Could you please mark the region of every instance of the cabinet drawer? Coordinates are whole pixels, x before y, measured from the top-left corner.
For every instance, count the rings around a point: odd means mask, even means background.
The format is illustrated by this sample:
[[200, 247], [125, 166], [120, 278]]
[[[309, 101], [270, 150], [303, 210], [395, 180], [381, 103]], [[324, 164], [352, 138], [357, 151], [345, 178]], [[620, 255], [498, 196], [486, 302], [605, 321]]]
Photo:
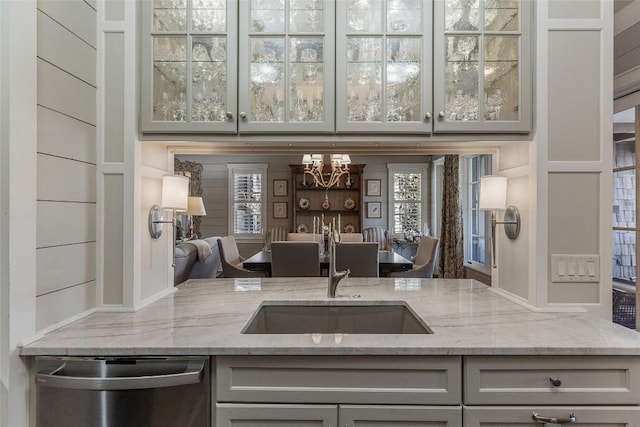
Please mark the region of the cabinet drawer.
[[511, 427], [547, 427], [555, 425], [534, 421], [533, 417], [534, 413], [544, 417], [567, 418], [572, 414], [576, 417], [573, 425], [586, 425], [602, 427], [640, 427], [640, 407], [616, 407], [604, 406], [600, 407], [542, 406], [512, 407], [495, 406], [491, 407], [475, 407], [463, 409], [464, 427], [491, 427], [507, 425]]
[[376, 356], [300, 356], [296, 357], [280, 356], [221, 356], [216, 359], [217, 402], [306, 403], [318, 402], [327, 403], [411, 404], [448, 405], [461, 404], [461, 359], [457, 357], [422, 357], [404, 356], [398, 357]]
[[470, 405], [495, 404], [550, 404], [554, 405], [569, 404], [640, 404], [640, 357], [628, 356], [547, 356], [535, 357], [487, 356], [485, 357], [467, 357], [464, 364], [465, 378], [465, 390], [464, 403]]

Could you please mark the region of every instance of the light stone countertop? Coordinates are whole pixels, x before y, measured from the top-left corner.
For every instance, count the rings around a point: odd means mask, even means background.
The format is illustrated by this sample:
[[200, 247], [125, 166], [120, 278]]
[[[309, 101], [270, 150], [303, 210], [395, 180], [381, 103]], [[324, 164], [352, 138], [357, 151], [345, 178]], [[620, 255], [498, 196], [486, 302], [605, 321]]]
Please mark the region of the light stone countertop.
[[242, 330], [262, 301], [326, 300], [327, 278], [280, 278], [276, 279], [223, 279], [191, 280], [179, 286], [176, 292], [134, 313], [95, 313], [47, 334], [42, 338], [21, 348], [21, 355], [84, 355], [88, 356], [141, 355], [484, 355], [640, 355], [640, 334], [608, 321], [593, 318], [585, 312], [534, 312], [500, 296], [481, 283], [471, 280], [419, 279], [349, 278], [341, 282], [338, 290], [339, 300], [372, 301], [405, 301], [435, 333], [426, 335], [364, 334], [328, 334], [256, 335], [240, 334]]

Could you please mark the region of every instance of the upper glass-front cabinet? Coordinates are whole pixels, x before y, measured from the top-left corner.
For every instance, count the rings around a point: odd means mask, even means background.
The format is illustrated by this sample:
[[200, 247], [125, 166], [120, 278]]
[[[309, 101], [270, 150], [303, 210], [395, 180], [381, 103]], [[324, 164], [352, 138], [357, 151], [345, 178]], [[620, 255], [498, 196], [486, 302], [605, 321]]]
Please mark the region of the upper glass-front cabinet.
[[146, 131], [171, 132], [236, 132], [237, 40], [237, 0], [154, 0], [143, 2], [142, 39], [141, 120], [141, 130]]
[[394, 132], [431, 133], [431, 64], [432, 2], [425, 0], [338, 0], [336, 28], [337, 35], [337, 59], [336, 79], [337, 83], [336, 128], [337, 132]]
[[335, 65], [334, 38], [335, 2], [328, 0], [240, 0], [239, 16], [240, 63], [239, 70], [239, 132], [334, 132], [334, 69]]
[[531, 112], [531, 79], [530, 48], [531, 1], [517, 0], [436, 0], [434, 10], [435, 19], [434, 26], [434, 109], [435, 113], [434, 132], [522, 132], [530, 130]]

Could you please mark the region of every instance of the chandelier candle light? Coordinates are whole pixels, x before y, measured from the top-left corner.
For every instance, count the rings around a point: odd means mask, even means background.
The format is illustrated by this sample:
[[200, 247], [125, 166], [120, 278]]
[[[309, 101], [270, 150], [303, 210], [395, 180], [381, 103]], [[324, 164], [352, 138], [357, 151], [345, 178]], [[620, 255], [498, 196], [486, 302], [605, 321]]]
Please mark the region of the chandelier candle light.
[[331, 154], [330, 157], [331, 172], [327, 179], [324, 177], [328, 175], [323, 173], [324, 163], [324, 155], [320, 154], [304, 154], [302, 162], [305, 166], [304, 171], [304, 178], [303, 185], [306, 185], [306, 175], [312, 175], [314, 186], [319, 187], [328, 188], [340, 185], [340, 177], [345, 174], [349, 175], [346, 181], [350, 180], [349, 164], [351, 164], [351, 160], [349, 154]]

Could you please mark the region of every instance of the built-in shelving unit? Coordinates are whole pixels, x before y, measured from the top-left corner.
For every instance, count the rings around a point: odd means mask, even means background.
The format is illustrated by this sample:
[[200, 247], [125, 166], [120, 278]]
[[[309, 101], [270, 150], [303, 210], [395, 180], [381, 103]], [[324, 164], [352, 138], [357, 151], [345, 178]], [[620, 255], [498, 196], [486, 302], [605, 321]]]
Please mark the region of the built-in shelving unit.
[[[313, 232], [314, 217], [320, 218], [324, 215], [325, 224], [333, 223], [334, 217], [337, 225], [339, 215], [341, 232], [362, 232], [362, 173], [365, 165], [350, 165], [350, 173], [342, 176], [338, 185], [328, 189], [314, 186], [312, 177], [304, 174], [304, 165], [290, 165], [292, 173], [293, 203], [293, 226], [295, 232]], [[330, 166], [325, 165], [324, 173], [330, 174]]]

